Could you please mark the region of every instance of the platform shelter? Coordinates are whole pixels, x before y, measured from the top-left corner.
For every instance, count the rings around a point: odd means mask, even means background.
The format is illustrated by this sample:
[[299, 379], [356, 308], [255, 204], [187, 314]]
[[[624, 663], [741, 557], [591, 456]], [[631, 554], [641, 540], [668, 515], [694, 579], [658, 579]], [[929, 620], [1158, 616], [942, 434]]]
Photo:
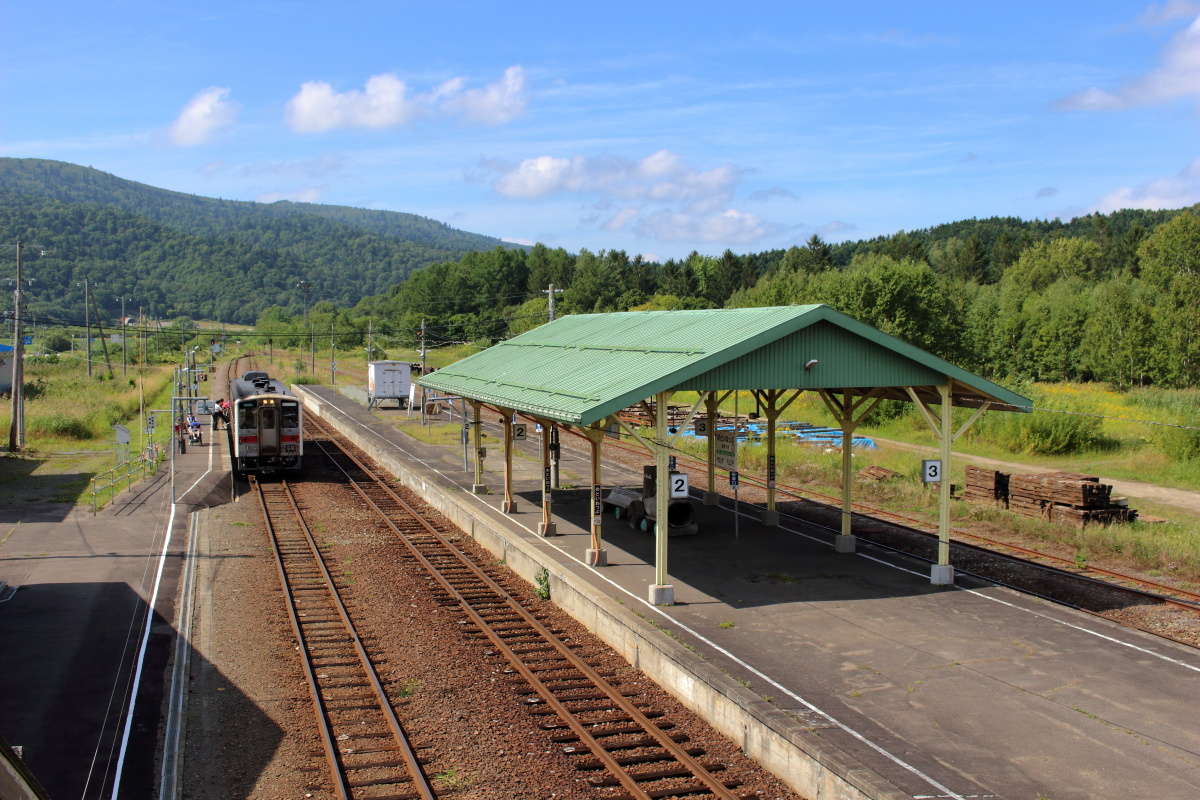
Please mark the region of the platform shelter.
[[[710, 310], [625, 312], [566, 316], [421, 377], [421, 385], [464, 397], [473, 407], [476, 492], [485, 491], [480, 419], [484, 405], [496, 408], [504, 422], [504, 512], [515, 511], [512, 489], [513, 424], [518, 415], [537, 421], [547, 433], [555, 425], [576, 429], [592, 442], [592, 506], [590, 563], [601, 567], [607, 560], [601, 536], [601, 449], [605, 433], [619, 426], [654, 455], [658, 476], [667, 475], [672, 446], [667, 410], [672, 394], [685, 391], [699, 394], [683, 427], [703, 411], [709, 425], [706, 504], [717, 503], [714, 432], [719, 404], [733, 391], [749, 391], [758, 399], [767, 423], [768, 465], [775, 464], [776, 424], [781, 413], [804, 391], [817, 392], [843, 431], [841, 530], [835, 541], [838, 552], [853, 552], [851, 438], [854, 430], [883, 398], [914, 402], [940, 442], [942, 475], [949, 475], [951, 444], [987, 410], [1030, 411], [1032, 401], [824, 305], [798, 306]], [[652, 603], [672, 604], [674, 595], [668, 572], [667, 491], [658, 490], [655, 497], [655, 582], [648, 589]], [[933, 584], [953, 583], [950, 560], [949, 481], [940, 480], [938, 560], [930, 572]], [[539, 532], [553, 535], [550, 436], [542, 435], [542, 520]], [[653, 415], [654, 428], [629, 425], [619, 417], [620, 410], [640, 404]], [[768, 473], [765, 524], [778, 524], [774, 467]], [[956, 430], [951, 410], [956, 406], [975, 410]]]

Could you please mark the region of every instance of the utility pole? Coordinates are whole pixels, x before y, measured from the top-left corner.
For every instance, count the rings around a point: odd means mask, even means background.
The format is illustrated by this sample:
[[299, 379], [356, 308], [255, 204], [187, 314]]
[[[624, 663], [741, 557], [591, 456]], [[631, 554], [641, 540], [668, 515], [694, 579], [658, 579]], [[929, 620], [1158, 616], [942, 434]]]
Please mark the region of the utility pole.
[[330, 350], [330, 361], [331, 385], [336, 385], [336, 369], [335, 324], [334, 317], [331, 321]]
[[[305, 325], [310, 337], [310, 349], [313, 353], [311, 371], [315, 376], [315, 351], [313, 347], [312, 331], [309, 318], [309, 309], [311, 294], [311, 283], [305, 280], [301, 280], [297, 285], [301, 290], [304, 296], [305, 303], [304, 316]], [[302, 354], [301, 356], [301, 365], [302, 363]]]
[[85, 322], [87, 330], [86, 337], [87, 346], [86, 348], [87, 374], [89, 378], [93, 377], [92, 356], [92, 341], [90, 319], [89, 286], [88, 278], [84, 277], [84, 286], [85, 296], [84, 300], [85, 308]]
[[11, 396], [12, 405], [9, 438], [9, 452], [15, 452], [24, 446], [23, 393], [23, 371], [22, 284], [23, 278], [21, 257], [23, 245], [18, 239], [16, 246], [16, 286], [14, 298], [14, 335]]
[[555, 288], [554, 284], [550, 283], [547, 290], [542, 290], [542, 293], [548, 295], [548, 305], [549, 321], [552, 322], [556, 320], [556, 308], [555, 301], [556, 295], [562, 293], [563, 289], [559, 288]]
[[[421, 369], [421, 375], [424, 376], [426, 372], [426, 331], [424, 318], [422, 317], [420, 331], [420, 347]], [[426, 424], [426, 393], [424, 385], [422, 383], [421, 394], [421, 420], [423, 425]]]
[[369, 318], [368, 329], [368, 346], [367, 350], [368, 354], [368, 362], [373, 361], [373, 318]]
[[121, 320], [122, 342], [122, 360], [123, 376], [127, 375], [127, 352], [126, 337], [127, 327], [125, 309], [126, 298], [122, 295], [121, 300]]

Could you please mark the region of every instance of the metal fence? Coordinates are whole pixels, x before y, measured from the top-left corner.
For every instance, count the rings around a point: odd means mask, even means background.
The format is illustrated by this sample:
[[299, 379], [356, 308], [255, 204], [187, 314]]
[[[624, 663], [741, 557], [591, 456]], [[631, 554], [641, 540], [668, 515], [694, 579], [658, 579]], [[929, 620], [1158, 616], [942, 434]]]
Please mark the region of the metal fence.
[[141, 454], [108, 470], [97, 474], [91, 480], [91, 502], [93, 514], [97, 514], [98, 508], [110, 502], [121, 492], [130, 488], [135, 481], [157, 473], [158, 466], [164, 455], [163, 449], [157, 444], [152, 444]]

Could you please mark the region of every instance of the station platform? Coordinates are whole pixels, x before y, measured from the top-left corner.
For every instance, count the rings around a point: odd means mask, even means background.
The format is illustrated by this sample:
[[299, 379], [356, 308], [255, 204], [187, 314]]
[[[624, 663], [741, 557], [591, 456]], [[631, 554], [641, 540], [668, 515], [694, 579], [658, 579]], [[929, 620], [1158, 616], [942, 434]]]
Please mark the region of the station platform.
[[[187, 547], [189, 511], [229, 494], [228, 474], [220, 445], [209, 441], [175, 458], [176, 505], [171, 505], [170, 468], [165, 461], [156, 474], [131, 487], [94, 515], [85, 496], [79, 504], [43, 502], [0, 506], [0, 580], [17, 590], [0, 605], [0, 733], [9, 743], [22, 746], [26, 763], [52, 797], [98, 798], [111, 796], [120, 762], [121, 797], [152, 797], [158, 780], [158, 737], [167, 667], [175, 641], [175, 608], [183, 556]], [[136, 682], [137, 699], [131, 718], [129, 700]], [[128, 727], [129, 738], [123, 753], [122, 740]]]
[[[895, 787], [888, 797], [1074, 799], [1147, 797], [1192, 800], [1200, 795], [1200, 724], [1193, 710], [1200, 691], [1200, 652], [1090, 615], [960, 575], [955, 586], [930, 586], [926, 564], [874, 548], [861, 538], [857, 554], [836, 554], [830, 532], [784, 516], [778, 528], [762, 527], [750, 513], [741, 516], [736, 537], [732, 510], [695, 503], [700, 534], [671, 538], [669, 570], [678, 604], [655, 608], [644, 599], [653, 580], [653, 538], [606, 514], [602, 525], [609, 566], [594, 568], [583, 563], [589, 539], [588, 463], [580, 452], [564, 451], [562, 483], [570, 487], [553, 493], [557, 536], [540, 538], [540, 443], [533, 431], [514, 459], [517, 512], [501, 514], [502, 457], [495, 427], [486, 442], [489, 494], [471, 494], [473, 472], [463, 470], [462, 447], [426, 445], [396, 430], [386, 417], [406, 412], [375, 412], [331, 388], [307, 386], [302, 389], [338, 411], [333, 420], [371, 436], [441, 491], [450, 491], [512, 537], [552, 549], [583, 580], [682, 643], [693, 658], [726, 673], [772, 706], [793, 716], [808, 732]], [[606, 462], [604, 484], [640, 486], [640, 472]]]

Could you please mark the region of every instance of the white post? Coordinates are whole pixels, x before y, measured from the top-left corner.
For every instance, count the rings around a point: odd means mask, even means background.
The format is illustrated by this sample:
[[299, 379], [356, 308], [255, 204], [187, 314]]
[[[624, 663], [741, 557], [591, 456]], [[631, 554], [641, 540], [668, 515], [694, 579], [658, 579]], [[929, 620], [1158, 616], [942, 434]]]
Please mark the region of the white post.
[[660, 392], [656, 397], [655, 421], [656, 425], [655, 446], [656, 475], [655, 482], [655, 581], [649, 588], [649, 601], [654, 605], [674, 605], [674, 588], [668, 581], [668, 547], [669, 529], [668, 512], [670, 488], [669, 461], [669, 446], [667, 436], [667, 406], [671, 392]]

